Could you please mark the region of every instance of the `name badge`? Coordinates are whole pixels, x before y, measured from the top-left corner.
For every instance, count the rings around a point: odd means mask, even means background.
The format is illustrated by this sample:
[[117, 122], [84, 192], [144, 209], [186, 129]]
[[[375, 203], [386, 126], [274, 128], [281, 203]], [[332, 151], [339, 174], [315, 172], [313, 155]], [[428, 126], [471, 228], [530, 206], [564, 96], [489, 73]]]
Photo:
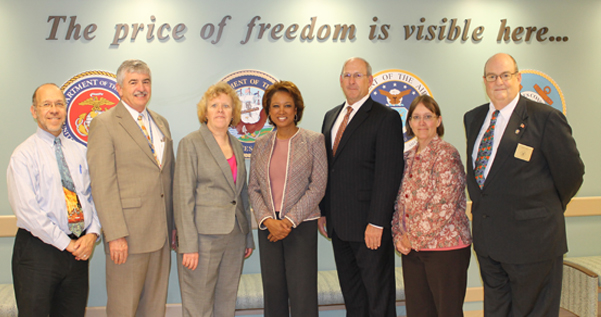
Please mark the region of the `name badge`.
[[519, 143], [514, 154], [514, 157], [523, 160], [527, 162], [529, 162], [531, 158], [533, 150], [534, 150], [533, 147], [532, 147]]

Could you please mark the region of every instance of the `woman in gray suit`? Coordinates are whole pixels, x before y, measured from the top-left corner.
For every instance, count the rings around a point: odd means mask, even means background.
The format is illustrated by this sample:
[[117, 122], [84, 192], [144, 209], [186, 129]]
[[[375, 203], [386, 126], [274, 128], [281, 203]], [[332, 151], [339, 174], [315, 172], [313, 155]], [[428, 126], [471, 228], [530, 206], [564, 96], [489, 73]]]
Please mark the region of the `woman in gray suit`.
[[228, 132], [228, 127], [236, 125], [240, 120], [241, 104], [235, 92], [228, 84], [221, 82], [210, 87], [204, 94], [197, 107], [200, 128], [183, 138], [179, 144], [174, 179], [174, 213], [178, 239], [178, 271], [184, 316], [234, 316], [238, 285], [244, 258], [250, 256], [254, 245], [251, 229], [251, 222], [247, 191], [245, 161], [242, 147], [239, 141]]
[[264, 306], [265, 316], [288, 316], [290, 311], [292, 316], [305, 317], [318, 316], [317, 299], [317, 221], [321, 213], [318, 205], [325, 193], [327, 174], [327, 158], [323, 135], [297, 127], [304, 109], [303, 99], [296, 85], [287, 81], [280, 81], [269, 87], [263, 96], [263, 107], [270, 121], [278, 129], [257, 139], [251, 158], [249, 193], [259, 228], [260, 259], [264, 294]]

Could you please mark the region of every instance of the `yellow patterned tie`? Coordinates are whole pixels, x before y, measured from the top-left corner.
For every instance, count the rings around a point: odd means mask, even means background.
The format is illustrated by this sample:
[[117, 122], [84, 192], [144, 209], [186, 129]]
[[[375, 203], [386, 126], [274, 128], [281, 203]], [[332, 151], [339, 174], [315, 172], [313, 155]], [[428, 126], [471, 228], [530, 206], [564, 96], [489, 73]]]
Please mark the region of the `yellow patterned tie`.
[[75, 236], [80, 237], [85, 228], [84, 216], [81, 204], [79, 198], [76, 193], [75, 187], [65, 158], [61, 147], [62, 143], [59, 137], [56, 137], [54, 142], [55, 148], [55, 153], [61, 177], [61, 181], [65, 197], [68, 215], [68, 225], [69, 229]]
[[155, 149], [149, 134], [143, 122], [143, 116], [140, 114], [137, 119], [138, 123], [140, 127], [147, 139], [149, 146], [154, 157], [158, 165], [161, 166], [161, 164], [157, 157], [156, 152], [155, 154]]

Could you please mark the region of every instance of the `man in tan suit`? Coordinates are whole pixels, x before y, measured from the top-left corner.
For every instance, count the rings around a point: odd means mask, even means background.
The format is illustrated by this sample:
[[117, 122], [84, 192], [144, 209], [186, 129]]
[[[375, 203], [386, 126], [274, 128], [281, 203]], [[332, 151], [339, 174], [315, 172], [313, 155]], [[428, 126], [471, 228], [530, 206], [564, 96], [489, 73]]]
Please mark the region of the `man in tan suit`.
[[103, 229], [106, 255], [107, 311], [108, 316], [159, 316], [164, 317], [170, 267], [170, 233], [173, 227], [172, 184], [174, 165], [173, 145], [168, 124], [165, 118], [146, 108], [151, 95], [151, 71], [144, 62], [137, 60], [126, 60], [117, 71], [117, 90], [122, 100], [114, 107], [94, 119], [90, 126], [87, 155], [92, 185], [92, 192]]

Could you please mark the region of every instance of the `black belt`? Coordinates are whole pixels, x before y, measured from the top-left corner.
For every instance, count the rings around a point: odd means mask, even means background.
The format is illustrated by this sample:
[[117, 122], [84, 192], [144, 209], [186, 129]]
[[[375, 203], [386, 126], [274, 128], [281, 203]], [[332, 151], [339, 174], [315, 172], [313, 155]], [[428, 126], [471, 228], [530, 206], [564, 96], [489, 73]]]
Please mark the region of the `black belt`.
[[78, 237], [72, 233], [67, 236], [72, 240], [76, 240], [85, 235], [87, 230], [87, 229], [83, 231], [79, 237]]

